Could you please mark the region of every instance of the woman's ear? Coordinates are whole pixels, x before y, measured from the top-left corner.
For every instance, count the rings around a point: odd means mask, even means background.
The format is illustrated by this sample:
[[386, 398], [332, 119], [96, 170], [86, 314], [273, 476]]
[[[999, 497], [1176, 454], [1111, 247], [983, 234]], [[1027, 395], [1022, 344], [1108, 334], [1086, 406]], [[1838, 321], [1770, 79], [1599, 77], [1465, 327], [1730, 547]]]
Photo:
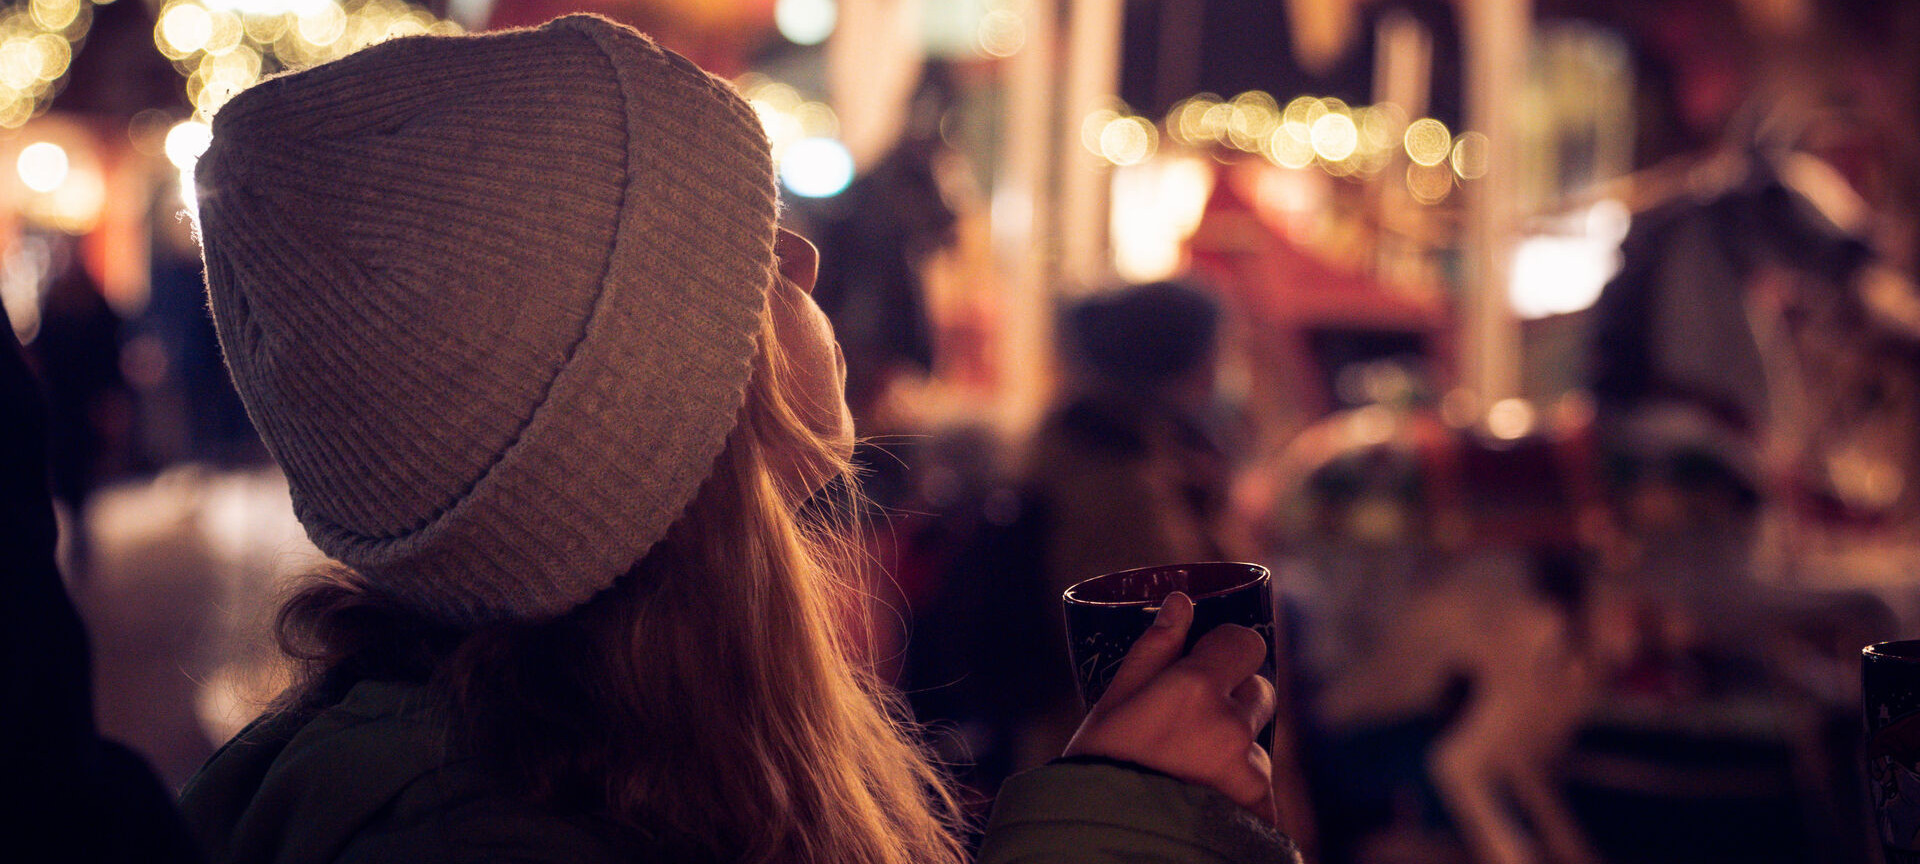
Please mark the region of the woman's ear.
[[785, 228], [779, 228], [776, 235], [775, 254], [780, 274], [804, 291], [811, 292], [817, 279], [819, 257], [817, 249], [809, 240]]

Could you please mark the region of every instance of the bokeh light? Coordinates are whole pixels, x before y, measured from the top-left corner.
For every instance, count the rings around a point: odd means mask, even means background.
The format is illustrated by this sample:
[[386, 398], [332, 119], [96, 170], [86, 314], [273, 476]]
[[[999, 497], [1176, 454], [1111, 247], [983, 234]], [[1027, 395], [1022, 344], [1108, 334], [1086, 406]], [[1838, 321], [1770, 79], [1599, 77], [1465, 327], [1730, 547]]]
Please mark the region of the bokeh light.
[[0, 83], [15, 91], [27, 91], [35, 87], [41, 80], [42, 63], [37, 46], [32, 40], [14, 38], [0, 44]]
[[1591, 242], [1587, 238], [1550, 235], [1521, 239], [1514, 247], [1508, 286], [1509, 303], [1520, 318], [1529, 320], [1579, 311], [1593, 305], [1608, 281], [1619, 269], [1618, 247]]
[[1350, 116], [1344, 113], [1327, 113], [1314, 122], [1310, 131], [1310, 141], [1314, 153], [1323, 159], [1337, 163], [1347, 161], [1355, 152], [1358, 145], [1358, 129]]
[[211, 143], [211, 131], [208, 124], [195, 120], [186, 120], [175, 125], [166, 133], [164, 151], [171, 164], [183, 170], [189, 170]]
[[837, 4], [832, 0], [778, 0], [774, 8], [775, 24], [784, 39], [799, 45], [816, 45], [826, 40], [832, 33], [837, 23]]
[[222, 10], [209, 13], [211, 31], [202, 49], [211, 55], [223, 55], [241, 47], [245, 36], [244, 24], [238, 15], [230, 11]]
[[1099, 141], [1101, 154], [1115, 165], [1134, 165], [1146, 160], [1156, 152], [1158, 144], [1158, 130], [1151, 122], [1139, 117], [1121, 117], [1107, 123], [1101, 133]]
[[1451, 153], [1450, 160], [1453, 171], [1462, 179], [1472, 180], [1484, 177], [1488, 170], [1490, 141], [1484, 133], [1470, 131], [1462, 134], [1454, 142]]
[[1284, 167], [1296, 169], [1307, 168], [1316, 157], [1309, 139], [1300, 135], [1298, 127], [1290, 125], [1282, 125], [1270, 135], [1264, 153], [1273, 162]]
[[1900, 467], [1858, 445], [1840, 447], [1826, 458], [1826, 476], [1835, 493], [1847, 504], [1868, 511], [1884, 511], [1897, 505], [1906, 486]]
[[159, 47], [171, 57], [183, 57], [203, 49], [213, 33], [212, 17], [204, 7], [193, 3], [181, 3], [170, 6], [157, 24]]
[[1582, 221], [1587, 236], [1617, 246], [1624, 241], [1631, 227], [1632, 215], [1630, 208], [1623, 202], [1613, 199], [1603, 199], [1594, 203]]
[[70, 65], [73, 50], [71, 44], [63, 38], [50, 34], [41, 34], [32, 39], [42, 62], [38, 78], [42, 81], [51, 82], [63, 76]]
[[[1211, 111], [1220, 105], [1219, 97], [1210, 93], [1201, 93], [1180, 102], [1169, 113], [1167, 121], [1169, 136], [1179, 143], [1194, 146], [1217, 140], [1219, 135], [1224, 133], [1224, 122], [1227, 115], [1214, 115]], [[1210, 117], [1222, 122], [1217, 129], [1208, 122]]]
[[5, 99], [0, 99], [0, 127], [18, 128], [31, 118], [36, 108], [35, 101], [28, 95], [9, 93]]
[[1259, 91], [1247, 91], [1235, 97], [1227, 110], [1225, 125], [1229, 143], [1237, 149], [1252, 152], [1260, 152], [1276, 127], [1280, 126], [1280, 113], [1278, 104], [1269, 94]]
[[344, 12], [338, 5], [327, 3], [298, 15], [295, 25], [295, 31], [301, 39], [313, 46], [321, 48], [335, 44], [345, 35], [348, 21]]
[[74, 24], [80, 15], [82, 8], [81, 0], [34, 0], [29, 5], [29, 13], [36, 24], [48, 31], [62, 31]]
[[1496, 438], [1503, 440], [1517, 440], [1531, 433], [1536, 425], [1536, 413], [1531, 403], [1521, 398], [1506, 398], [1496, 402], [1489, 408], [1486, 420], [1488, 432]]
[[281, 14], [256, 14], [242, 17], [245, 37], [256, 45], [270, 45], [276, 43], [286, 35], [290, 26], [289, 16]]
[[1103, 106], [1088, 113], [1081, 123], [1080, 137], [1083, 147], [1096, 156], [1104, 156], [1101, 146], [1101, 138], [1108, 124], [1122, 117], [1121, 108]]
[[738, 84], [739, 88], [756, 110], [764, 114], [769, 111], [782, 112], [790, 112], [804, 101], [798, 91], [792, 86], [757, 75], [750, 75], [743, 78]]
[[1360, 446], [1376, 446], [1392, 440], [1399, 424], [1392, 410], [1378, 404], [1361, 407], [1351, 412], [1346, 419], [1346, 432], [1351, 442]]
[[39, 193], [49, 193], [60, 187], [67, 179], [70, 171], [69, 157], [65, 149], [51, 142], [38, 142], [23, 148], [18, 156], [16, 168], [21, 181], [30, 189]]
[[1009, 9], [993, 9], [981, 18], [978, 34], [978, 46], [983, 53], [993, 57], [1011, 57], [1025, 47], [1027, 35], [1024, 19], [1016, 12]]
[[1233, 106], [1229, 103], [1217, 102], [1209, 105], [1204, 113], [1200, 115], [1199, 121], [1203, 140], [1210, 142], [1218, 142], [1226, 140], [1230, 137], [1229, 128], [1233, 114]]
[[189, 168], [183, 168], [178, 171], [178, 187], [181, 206], [188, 216], [197, 223], [198, 215], [197, 187], [193, 170]]
[[194, 178], [194, 171], [197, 161], [211, 143], [211, 130], [209, 125], [203, 121], [189, 119], [175, 124], [165, 135], [164, 151], [169, 161], [178, 171], [178, 183], [182, 205], [192, 218], [198, 219], [197, 196]]
[[1313, 122], [1326, 113], [1326, 107], [1319, 98], [1308, 96], [1300, 96], [1290, 101], [1282, 113], [1283, 124], [1302, 130], [1310, 129]]
[[1437, 166], [1449, 157], [1452, 145], [1451, 133], [1441, 121], [1431, 118], [1422, 118], [1408, 125], [1404, 134], [1404, 145], [1409, 158], [1418, 166]]
[[1449, 169], [1438, 165], [1424, 165], [1416, 163], [1408, 166], [1406, 180], [1409, 191], [1414, 199], [1423, 204], [1436, 204], [1444, 200], [1451, 192], [1454, 186], [1454, 176]]
[[1358, 110], [1354, 115], [1359, 134], [1359, 149], [1364, 154], [1384, 153], [1392, 150], [1401, 139], [1407, 124], [1406, 112], [1394, 103], [1383, 102]]

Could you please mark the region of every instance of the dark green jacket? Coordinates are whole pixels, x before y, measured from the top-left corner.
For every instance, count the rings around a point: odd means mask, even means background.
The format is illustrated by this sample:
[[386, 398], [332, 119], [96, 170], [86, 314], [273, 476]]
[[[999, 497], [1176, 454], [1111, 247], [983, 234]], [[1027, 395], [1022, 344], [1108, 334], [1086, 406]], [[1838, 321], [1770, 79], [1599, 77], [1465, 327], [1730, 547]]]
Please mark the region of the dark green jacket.
[[[340, 703], [311, 717], [270, 716], [253, 724], [221, 749], [189, 784], [181, 800], [189, 822], [214, 864], [314, 864], [500, 862], [601, 862], [646, 860], [648, 856], [620, 845], [615, 826], [576, 815], [542, 810], [511, 795], [472, 762], [448, 758], [419, 686], [363, 681]], [[1018, 776], [1004, 786], [981, 855], [982, 864], [1037, 862], [1256, 862], [1294, 860], [1286, 839], [1216, 793], [1165, 777], [1105, 765], [1053, 765]]]
[[619, 853], [611, 826], [560, 813], [544, 812], [507, 795], [473, 762], [447, 759], [442, 732], [433, 725], [419, 685], [362, 681], [338, 704], [309, 718], [271, 715], [253, 724], [220, 749], [187, 785], [180, 803], [211, 864], [315, 864], [499, 862], [607, 862], [633, 860]]

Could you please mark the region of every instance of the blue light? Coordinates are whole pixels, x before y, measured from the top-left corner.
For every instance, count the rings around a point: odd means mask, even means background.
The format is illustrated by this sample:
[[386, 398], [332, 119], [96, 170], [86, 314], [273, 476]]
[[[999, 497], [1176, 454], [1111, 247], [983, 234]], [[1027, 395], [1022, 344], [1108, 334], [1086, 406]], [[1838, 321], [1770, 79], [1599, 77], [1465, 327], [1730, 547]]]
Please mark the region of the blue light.
[[827, 138], [809, 138], [795, 142], [784, 150], [779, 171], [780, 177], [787, 189], [797, 195], [810, 198], [822, 198], [834, 196], [845, 190], [853, 178], [854, 166], [850, 152], [838, 141]]

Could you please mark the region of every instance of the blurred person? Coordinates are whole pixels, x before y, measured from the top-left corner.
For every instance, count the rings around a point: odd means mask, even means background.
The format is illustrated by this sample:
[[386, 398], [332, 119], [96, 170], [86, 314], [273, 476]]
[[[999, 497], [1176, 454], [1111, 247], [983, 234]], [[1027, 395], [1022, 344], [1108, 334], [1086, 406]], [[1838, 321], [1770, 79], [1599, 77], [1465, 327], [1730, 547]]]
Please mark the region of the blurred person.
[[1061, 325], [1064, 380], [1058, 405], [1048, 412], [1028, 449], [1028, 482], [1050, 511], [1045, 566], [1055, 595], [1076, 582], [1105, 572], [1179, 561], [1242, 560], [1254, 550], [1228, 517], [1227, 495], [1234, 465], [1212, 411], [1221, 313], [1216, 299], [1191, 285], [1163, 281], [1093, 296], [1066, 309]]
[[121, 369], [122, 320], [107, 301], [96, 281], [75, 255], [66, 255], [67, 263], [57, 269], [46, 290], [38, 333], [27, 348], [48, 390], [50, 458], [54, 496], [71, 515], [74, 527], [69, 536], [71, 576], [85, 577], [91, 546], [84, 515], [95, 488], [129, 466], [132, 395]]
[[[862, 428], [872, 421], [900, 422], [886, 415], [884, 402], [900, 376], [925, 376], [934, 366], [934, 341], [921, 270], [928, 258], [953, 241], [958, 215], [945, 202], [935, 168], [944, 146], [938, 136], [938, 105], [914, 111], [916, 117], [931, 114], [931, 120], [913, 120], [909, 135], [835, 197], [794, 202], [795, 215], [819, 241], [823, 263], [815, 297], [840, 336], [848, 359], [848, 402]], [[886, 470], [884, 456], [870, 461], [880, 470]]]
[[158, 374], [141, 383], [147, 454], [158, 465], [187, 461], [225, 468], [263, 465], [268, 459], [227, 374], [212, 321], [207, 312], [204, 275], [193, 225], [170, 188], [157, 196], [150, 213], [149, 299], [133, 326], [137, 332], [132, 343], [151, 351]]
[[[278, 628], [299, 675], [275, 706], [213, 757], [182, 795], [189, 821], [215, 862], [419, 860], [960, 861], [948, 784], [834, 623], [852, 603], [845, 522], [834, 517], [854, 439], [837, 345], [808, 291], [818, 271], [813, 246], [780, 228], [768, 143], [754, 112], [731, 87], [631, 30], [592, 16], [568, 16], [538, 28], [467, 37], [406, 37], [246, 90], [221, 110], [197, 176], [211, 307], [231, 373], [257, 428], [289, 479], [296, 511], [314, 542], [340, 562], [286, 601]], [[1179, 656], [1192, 605], [1176, 599], [1130, 655], [1109, 695], [1089, 713], [1061, 760], [1006, 785], [982, 843], [982, 861], [1288, 860], [1291, 844], [1272, 828], [1267, 758], [1252, 740], [1273, 710], [1273, 691], [1253, 674], [1264, 652], [1251, 630], [1222, 627]]]
[[1204, 416], [1212, 395], [1219, 305], [1211, 296], [1189, 285], [1166, 282], [1120, 288], [1075, 302], [1064, 309], [1057, 325], [1062, 378], [1055, 401], [1023, 448], [1017, 507], [1002, 504], [1001, 529], [990, 533], [960, 563], [989, 553], [998, 569], [1014, 569], [1028, 584], [1014, 594], [1043, 601], [1044, 634], [1027, 636], [1034, 648], [1050, 653], [1033, 700], [1021, 707], [1025, 718], [1015, 765], [1032, 765], [1049, 757], [1072, 733], [1078, 708], [1057, 599], [1074, 583], [1107, 572], [1181, 561], [1236, 560], [1214, 535], [1228, 477], [1226, 457]]
[[1003, 443], [994, 432], [978, 425], [939, 429], [915, 448], [916, 497], [888, 524], [899, 545], [891, 572], [903, 589], [910, 633], [898, 683], [911, 702], [916, 718], [936, 733], [935, 744], [942, 756], [958, 767], [954, 777], [976, 807], [989, 802], [1002, 783], [1019, 768], [1020, 751], [1036, 713], [1058, 700], [1062, 657], [1057, 619], [1061, 600], [1038, 577], [1037, 551], [1044, 540], [1037, 509], [1025, 507], [1006, 463]]

